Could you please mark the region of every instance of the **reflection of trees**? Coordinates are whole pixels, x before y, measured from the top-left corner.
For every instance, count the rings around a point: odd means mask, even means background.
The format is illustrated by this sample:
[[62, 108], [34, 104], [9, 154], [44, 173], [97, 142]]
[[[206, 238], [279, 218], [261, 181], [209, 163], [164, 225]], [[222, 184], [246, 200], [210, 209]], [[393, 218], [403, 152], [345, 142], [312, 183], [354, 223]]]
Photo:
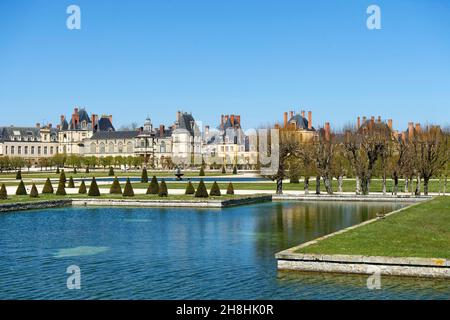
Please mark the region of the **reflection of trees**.
[[347, 202], [343, 203], [329, 202], [276, 202], [271, 206], [261, 207], [261, 212], [256, 222], [254, 232], [256, 236], [256, 251], [258, 256], [269, 256], [277, 252], [288, 248], [317, 238], [356, 224], [369, 219], [374, 218], [377, 212], [386, 213], [395, 209], [400, 206], [392, 203], [367, 203]]

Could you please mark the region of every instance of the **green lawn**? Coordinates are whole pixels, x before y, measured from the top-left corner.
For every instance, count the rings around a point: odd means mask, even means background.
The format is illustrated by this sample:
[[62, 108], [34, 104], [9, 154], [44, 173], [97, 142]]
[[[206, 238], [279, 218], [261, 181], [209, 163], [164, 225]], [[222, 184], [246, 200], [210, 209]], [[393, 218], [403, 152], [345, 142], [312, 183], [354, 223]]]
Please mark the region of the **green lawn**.
[[441, 258], [450, 259], [450, 197], [438, 197], [430, 201], [413, 206], [391, 216], [326, 239], [315, 244], [298, 250], [298, 253], [333, 254], [377, 256], [406, 257]]

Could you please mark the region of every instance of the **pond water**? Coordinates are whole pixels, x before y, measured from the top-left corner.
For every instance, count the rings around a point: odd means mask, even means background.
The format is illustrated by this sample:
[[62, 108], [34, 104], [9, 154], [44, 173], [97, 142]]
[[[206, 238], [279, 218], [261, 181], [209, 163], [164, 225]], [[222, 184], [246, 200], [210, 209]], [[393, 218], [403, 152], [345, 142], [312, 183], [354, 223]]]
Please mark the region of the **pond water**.
[[[284, 272], [277, 271], [274, 254], [279, 251], [371, 218], [378, 212], [386, 212], [399, 208], [400, 204], [384, 203], [275, 202], [226, 209], [92, 208], [69, 208], [0, 214], [0, 299], [448, 299], [450, 290], [449, 281], [420, 279], [382, 277], [381, 290], [369, 290], [366, 286], [367, 276]], [[71, 265], [77, 265], [81, 271], [81, 290], [69, 290], [66, 285], [67, 277], [66, 268]]]

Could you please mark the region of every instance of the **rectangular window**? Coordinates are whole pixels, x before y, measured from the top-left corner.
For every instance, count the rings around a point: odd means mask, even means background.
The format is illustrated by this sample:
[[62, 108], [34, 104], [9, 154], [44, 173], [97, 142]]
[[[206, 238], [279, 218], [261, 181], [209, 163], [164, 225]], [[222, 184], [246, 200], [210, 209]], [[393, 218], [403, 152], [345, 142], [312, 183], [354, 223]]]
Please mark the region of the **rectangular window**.
[[47, 155], [47, 148], [45, 145], [44, 150], [44, 155]]
[[35, 146], [32, 146], [31, 149], [31, 154], [34, 155], [34, 150], [35, 152], [34, 147]]
[[21, 155], [22, 149], [22, 147], [20, 146], [18, 146], [18, 154]]
[[25, 146], [24, 150], [24, 154], [27, 155], [28, 153], [28, 146]]
[[38, 155], [42, 154], [41, 153], [41, 146], [38, 146]]

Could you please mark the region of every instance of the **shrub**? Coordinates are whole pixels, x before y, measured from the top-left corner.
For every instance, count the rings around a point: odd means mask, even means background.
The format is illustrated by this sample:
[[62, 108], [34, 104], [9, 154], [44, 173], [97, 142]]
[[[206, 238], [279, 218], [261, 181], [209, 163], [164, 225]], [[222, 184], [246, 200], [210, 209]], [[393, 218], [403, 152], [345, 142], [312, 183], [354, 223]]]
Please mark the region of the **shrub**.
[[127, 178], [126, 183], [124, 189], [123, 196], [126, 197], [134, 197], [134, 191], [131, 183], [129, 178]]
[[83, 179], [79, 187], [78, 193], [81, 194], [86, 194], [87, 190], [86, 191], [86, 186], [84, 181]]
[[211, 188], [210, 192], [210, 196], [221, 196], [221, 192], [219, 187], [216, 181], [215, 180]]
[[97, 184], [96, 181], [95, 177], [93, 177], [92, 180], [91, 184], [89, 188], [88, 195], [91, 196], [100, 196], [100, 192]]
[[193, 185], [189, 179], [185, 192], [186, 195], [192, 194], [195, 194], [195, 189]]
[[73, 171], [74, 174], [77, 174], [77, 168], [75, 167]]
[[74, 181], [72, 176], [70, 176], [68, 184], [68, 188], [75, 188], [75, 186]]
[[53, 187], [49, 178], [48, 177], [44, 185], [42, 192], [42, 194], [53, 194], [54, 192], [54, 191]]
[[290, 178], [290, 183], [294, 184], [298, 184], [300, 183], [298, 175], [292, 175]]
[[16, 180], [22, 180], [21, 170], [18, 170], [16, 174]]
[[237, 167], [236, 164], [233, 168], [233, 172], [231, 173], [236, 174], [239, 173], [237, 171]]
[[117, 177], [115, 177], [112, 184], [110, 188], [110, 194], [122, 194], [122, 191], [121, 186]]
[[201, 197], [205, 198], [208, 197], [208, 193], [205, 185], [203, 179], [201, 179], [198, 187], [195, 193], [195, 197]]
[[108, 176], [114, 176], [115, 175], [113, 167], [110, 167], [109, 169]]
[[35, 198], [39, 197], [38, 191], [36, 187], [35, 183], [33, 183], [32, 186], [30, 193], [30, 197]]
[[226, 171], [225, 166], [222, 166], [222, 174], [226, 174]]
[[58, 195], [64, 196], [66, 195], [65, 186], [64, 182], [60, 180], [58, 184], [58, 186], [55, 194]]
[[3, 183], [0, 189], [0, 200], [6, 200], [7, 198], [7, 192], [5, 184]]
[[59, 165], [56, 170], [56, 174], [60, 174], [60, 172]]
[[61, 181], [65, 183], [67, 181], [66, 176], [64, 170], [61, 170], [60, 178], [60, 182]]
[[90, 173], [89, 167], [86, 167], [85, 173]]
[[158, 182], [156, 176], [153, 176], [150, 184], [148, 188], [146, 193], [149, 194], [158, 194], [159, 192], [159, 187]]
[[21, 180], [16, 191], [16, 195], [27, 195], [27, 193], [23, 180]]
[[205, 176], [205, 174], [203, 166], [201, 166], [199, 174], [199, 176]]
[[163, 178], [159, 186], [159, 190], [158, 195], [161, 197], [167, 197], [168, 195], [168, 190], [165, 182]]
[[148, 183], [148, 176], [147, 169], [144, 167], [142, 171], [141, 178], [141, 183]]
[[232, 182], [229, 182], [227, 189], [227, 190], [226, 194], [229, 195], [234, 195], [234, 188]]

